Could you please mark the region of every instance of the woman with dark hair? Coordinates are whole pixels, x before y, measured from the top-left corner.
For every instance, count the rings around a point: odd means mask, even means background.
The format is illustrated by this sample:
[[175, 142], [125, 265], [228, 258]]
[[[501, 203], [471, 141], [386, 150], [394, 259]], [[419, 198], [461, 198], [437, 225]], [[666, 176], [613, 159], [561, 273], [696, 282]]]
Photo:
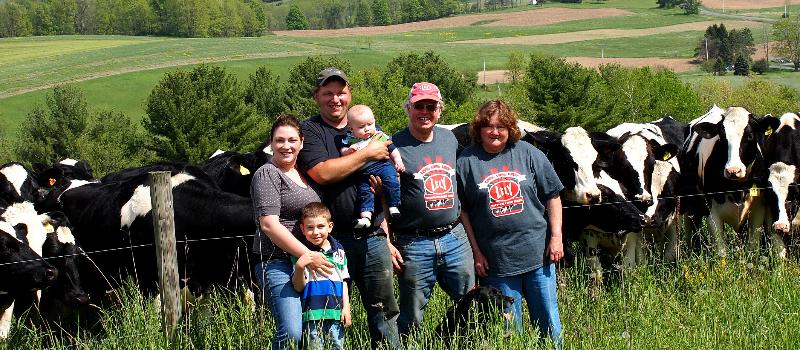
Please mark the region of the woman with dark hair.
[[517, 116], [506, 103], [495, 99], [481, 106], [469, 128], [474, 144], [464, 150], [457, 162], [458, 190], [462, 205], [461, 219], [465, 227], [472, 247], [476, 272], [482, 283], [496, 287], [504, 294], [514, 298], [512, 309], [514, 326], [517, 332], [522, 332], [522, 297], [527, 301], [531, 322], [538, 327], [542, 338], [549, 336], [557, 348], [561, 348], [561, 327], [557, 303], [556, 278], [554, 263], [563, 258], [563, 247], [561, 235], [561, 204], [559, 193], [563, 187], [552, 166], [544, 154], [527, 142], [518, 142], [521, 134], [517, 124]]
[[320, 197], [311, 187], [303, 174], [296, 167], [297, 156], [303, 146], [303, 138], [298, 120], [293, 115], [282, 115], [273, 124], [270, 134], [270, 143], [273, 153], [271, 161], [255, 171], [251, 186], [251, 193], [258, 230], [255, 234], [253, 252], [259, 257], [255, 267], [256, 277], [275, 320], [276, 330], [271, 349], [295, 348], [300, 346], [302, 337], [302, 311], [300, 294], [295, 291], [291, 283], [291, 277], [294, 267], [290, 260], [290, 256], [300, 257], [307, 254], [311, 257], [312, 261], [308, 268], [316, 273], [327, 275], [333, 271], [333, 266], [322, 253], [312, 251], [297, 238], [302, 236], [298, 223], [303, 207], [308, 203], [320, 201]]

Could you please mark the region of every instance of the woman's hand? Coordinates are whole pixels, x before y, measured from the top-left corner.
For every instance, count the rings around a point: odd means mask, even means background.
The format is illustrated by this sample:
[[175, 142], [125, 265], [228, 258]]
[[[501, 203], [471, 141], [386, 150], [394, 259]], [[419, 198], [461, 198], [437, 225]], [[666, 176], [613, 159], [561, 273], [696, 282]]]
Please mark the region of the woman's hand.
[[333, 271], [333, 265], [325, 256], [325, 255], [319, 252], [313, 252], [309, 251], [299, 258], [298, 261], [305, 258], [308, 262], [306, 267], [313, 272], [321, 276], [329, 276]]
[[476, 273], [479, 277], [487, 277], [489, 268], [488, 266], [488, 262], [484, 255], [478, 250], [473, 250], [474, 264], [475, 269]]
[[558, 262], [563, 258], [564, 254], [564, 250], [562, 241], [559, 236], [557, 239], [551, 239], [548, 245], [546, 253], [546, 257], [549, 257], [550, 261], [554, 263]]

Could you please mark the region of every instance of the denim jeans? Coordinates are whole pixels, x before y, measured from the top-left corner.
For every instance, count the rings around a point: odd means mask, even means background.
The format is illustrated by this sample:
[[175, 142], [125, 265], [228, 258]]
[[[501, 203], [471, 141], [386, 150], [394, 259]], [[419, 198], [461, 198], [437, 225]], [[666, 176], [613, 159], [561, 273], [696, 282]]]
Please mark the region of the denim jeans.
[[393, 277], [393, 270], [387, 243], [385, 236], [372, 236], [362, 239], [358, 239], [343, 234], [336, 237], [345, 250], [348, 263], [348, 268], [351, 279], [359, 290], [362, 304], [366, 307], [368, 327], [372, 348], [377, 348], [384, 343], [394, 350], [403, 348], [399, 341], [396, 319], [399, 312], [397, 302], [394, 294]]
[[386, 196], [387, 203], [389, 207], [399, 207], [401, 201], [400, 186], [397, 173], [391, 161], [376, 161], [369, 164], [363, 169], [360, 170], [363, 174], [359, 183], [357, 192], [360, 212], [375, 212], [375, 197], [370, 187], [369, 176], [374, 175], [380, 177], [382, 182], [383, 192]]
[[305, 334], [305, 339], [304, 349], [309, 350], [322, 350], [327, 349], [340, 350], [344, 350], [344, 332], [342, 323], [338, 320], [319, 320], [305, 322], [303, 326]]
[[275, 321], [276, 329], [272, 344], [272, 350], [296, 348], [301, 344], [302, 330], [302, 313], [301, 296], [293, 288], [291, 282], [291, 276], [294, 267], [288, 259], [273, 259], [256, 263], [255, 269], [257, 282], [264, 294], [265, 300]]
[[521, 300], [524, 295], [529, 309], [531, 323], [539, 328], [539, 334], [542, 339], [549, 335], [557, 349], [561, 349], [561, 325], [557, 302], [556, 273], [554, 264], [550, 263], [532, 271], [515, 276], [499, 277], [490, 275], [482, 280], [481, 282], [498, 288], [503, 294], [514, 298], [514, 303], [511, 311], [513, 315], [513, 324], [517, 333], [522, 333], [522, 307]]
[[436, 237], [398, 235], [394, 238], [396, 246], [403, 256], [404, 266], [399, 278], [400, 302], [400, 314], [398, 320], [398, 327], [401, 335], [406, 336], [419, 326], [423, 319], [423, 313], [431, 295], [434, 285], [438, 281], [439, 285], [454, 301], [458, 300], [470, 290], [475, 284], [475, 277], [472, 251], [464, 228], [460, 223], [446, 234]]

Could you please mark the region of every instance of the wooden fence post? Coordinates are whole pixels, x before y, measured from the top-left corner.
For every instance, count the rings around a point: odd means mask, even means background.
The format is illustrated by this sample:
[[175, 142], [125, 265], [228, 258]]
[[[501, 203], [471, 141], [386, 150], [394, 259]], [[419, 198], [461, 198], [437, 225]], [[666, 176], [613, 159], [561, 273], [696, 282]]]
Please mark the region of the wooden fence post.
[[176, 244], [171, 179], [171, 173], [167, 171], [149, 172], [151, 186], [150, 190], [155, 241], [156, 250], [160, 281], [160, 286], [162, 321], [162, 328], [169, 343], [173, 340], [178, 321], [181, 316], [179, 293], [179, 281]]

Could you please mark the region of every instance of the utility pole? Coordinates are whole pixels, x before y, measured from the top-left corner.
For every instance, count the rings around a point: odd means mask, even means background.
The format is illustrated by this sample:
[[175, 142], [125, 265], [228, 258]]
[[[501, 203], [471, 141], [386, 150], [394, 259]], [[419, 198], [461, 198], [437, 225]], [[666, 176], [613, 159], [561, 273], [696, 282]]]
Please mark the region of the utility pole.
[[708, 39], [706, 36], [705, 40], [706, 56], [706, 61], [710, 60], [709, 59], [708, 43]]

